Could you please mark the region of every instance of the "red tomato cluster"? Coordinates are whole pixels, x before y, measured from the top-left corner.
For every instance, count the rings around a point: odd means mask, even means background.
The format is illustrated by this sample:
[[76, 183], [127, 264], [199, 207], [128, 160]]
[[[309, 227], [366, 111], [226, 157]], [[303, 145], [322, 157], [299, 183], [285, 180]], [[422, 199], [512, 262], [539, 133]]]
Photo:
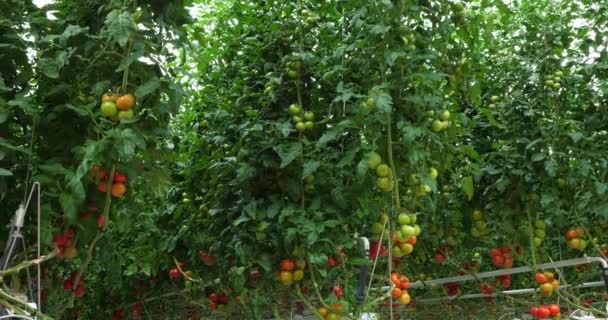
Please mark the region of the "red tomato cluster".
[[210, 304], [209, 306], [211, 310], [216, 310], [220, 307], [229, 303], [229, 298], [226, 294], [222, 293], [211, 293], [209, 296]]
[[511, 275], [509, 274], [507, 275], [497, 276], [496, 278], [501, 287], [506, 288], [510, 287], [511, 283]]
[[444, 243], [439, 244], [435, 251], [435, 261], [441, 264], [443, 264], [448, 257], [449, 249], [449, 247], [447, 243], [443, 242]]
[[133, 317], [139, 317], [143, 311], [143, 305], [142, 301], [137, 301], [135, 305], [132, 310], [132, 313]]
[[342, 319], [342, 315], [345, 311], [344, 309], [344, 305], [340, 303], [334, 303], [329, 306], [329, 308], [323, 307], [321, 307], [317, 309], [317, 313], [324, 319], [331, 320], [335, 320]]
[[492, 261], [495, 266], [507, 268], [513, 268], [513, 256], [509, 247], [503, 245], [498, 248], [492, 248], [490, 251], [490, 256], [492, 257]]
[[444, 285], [444, 287], [446, 291], [449, 296], [455, 296], [459, 294], [460, 294], [460, 285], [457, 283], [448, 283]]
[[371, 242], [370, 240], [370, 245], [369, 258], [372, 259], [376, 259], [379, 257], [387, 257], [389, 253], [387, 247], [383, 245], [380, 245], [379, 241], [377, 240], [372, 240]]
[[546, 272], [542, 273], [538, 271], [535, 275], [535, 280], [539, 285], [540, 292], [543, 297], [548, 297], [552, 295], [554, 290], [558, 289], [560, 284], [559, 280], [555, 278], [554, 274], [551, 272]]
[[557, 319], [559, 319], [561, 315], [560, 306], [556, 304], [552, 304], [548, 306], [543, 305], [536, 307], [532, 307], [530, 310], [530, 314], [535, 318], [545, 319], [551, 316]]
[[[122, 197], [127, 191], [126, 182], [127, 184], [127, 177], [120, 172], [119, 171], [115, 171], [112, 181], [111, 192], [112, 196], [117, 197]], [[94, 179], [100, 179], [97, 185], [97, 189], [102, 193], [106, 193], [108, 189], [107, 180], [108, 173], [107, 170], [102, 170], [100, 166], [94, 166], [91, 170]]]
[[[495, 293], [495, 286], [496, 286], [494, 282], [485, 282], [487, 283], [482, 283], [481, 282], [480, 287], [482, 294], [487, 295], [491, 295]], [[493, 301], [493, 296], [487, 298], [488, 303]]]
[[409, 294], [408, 290], [410, 283], [409, 279], [404, 275], [399, 275], [393, 272], [390, 278], [394, 285], [393, 290], [391, 294], [393, 298], [397, 299], [404, 305], [410, 304], [411, 298]]
[[75, 234], [75, 230], [70, 226], [64, 233], [54, 236], [52, 241], [55, 243], [58, 250], [59, 251], [58, 256], [64, 256], [68, 258], [73, 258], [71, 251], [75, 250], [74, 244], [72, 240]]
[[76, 287], [77, 288], [74, 288], [74, 284], [77, 273], [73, 272], [70, 277], [69, 279], [64, 280], [63, 286], [65, 291], [70, 292], [77, 298], [79, 298], [85, 295], [86, 291], [83, 284], [84, 284], [84, 276], [81, 276]]
[[469, 263], [465, 262], [464, 261], [461, 265], [461, 267], [458, 272], [461, 276], [462, 275], [470, 273], [477, 273], [478, 271], [479, 266], [479, 262], [475, 260], [474, 260]]

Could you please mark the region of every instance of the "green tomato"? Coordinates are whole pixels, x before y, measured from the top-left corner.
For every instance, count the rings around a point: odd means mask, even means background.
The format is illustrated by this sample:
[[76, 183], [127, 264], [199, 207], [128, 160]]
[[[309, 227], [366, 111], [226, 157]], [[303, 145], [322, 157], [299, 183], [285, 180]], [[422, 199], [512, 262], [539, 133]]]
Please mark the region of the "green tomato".
[[387, 177], [391, 174], [391, 170], [389, 166], [385, 164], [379, 164], [381, 165], [377, 166], [376, 171], [377, 176], [382, 177]]
[[304, 122], [297, 122], [295, 126], [297, 131], [302, 132], [306, 130], [306, 126]]
[[421, 233], [421, 229], [419, 225], [416, 224], [413, 226], [414, 230], [414, 235], [417, 236]]
[[366, 103], [367, 108], [370, 110], [371, 110], [375, 109], [376, 105], [376, 101], [372, 98], [368, 98], [365, 103]]
[[305, 178], [305, 182], [309, 184], [314, 182], [314, 177], [315, 179], [314, 175], [310, 175], [306, 177]]
[[546, 235], [545, 231], [542, 229], [537, 229], [534, 231], [534, 235], [539, 238], [542, 239], [544, 239]]
[[314, 120], [315, 115], [314, 112], [308, 111], [304, 113], [304, 119], [308, 121], [310, 121]]
[[132, 120], [134, 117], [134, 113], [133, 109], [128, 109], [130, 110], [119, 111], [118, 114], [118, 118], [121, 120], [127, 120], [125, 121]]
[[554, 82], [553, 80], [546, 80], [545, 83], [547, 86], [553, 86]]
[[438, 176], [438, 171], [433, 167], [432, 166], [429, 170], [429, 175], [430, 175], [432, 179], [436, 179]]
[[382, 190], [382, 191], [389, 192], [393, 190], [394, 184], [392, 180], [390, 178], [386, 177], [381, 177], [376, 180], [376, 184], [378, 188]]
[[102, 103], [101, 108], [102, 114], [107, 117], [113, 117], [117, 115], [118, 111], [115, 103], [108, 101]]
[[441, 121], [442, 130], [443, 130], [447, 129], [449, 125], [449, 121]]
[[410, 220], [412, 224], [415, 224], [417, 222], [417, 218], [416, 214], [410, 214]]
[[434, 132], [439, 132], [443, 130], [443, 122], [437, 119], [436, 119], [432, 122], [431, 127]]
[[487, 108], [492, 109], [496, 107], [496, 105], [495, 104], [491, 104], [487, 106], [489, 107]]
[[297, 78], [298, 76], [298, 72], [296, 70], [292, 70], [290, 68], [287, 72], [288, 77], [293, 78]]
[[539, 246], [542, 244], [542, 239], [537, 237], [534, 237], [533, 239], [534, 245], [538, 247]]
[[559, 89], [561, 87], [560, 83], [555, 83], [551, 86], [555, 89]]
[[400, 232], [407, 238], [408, 238], [415, 235], [416, 231], [415, 228], [409, 225], [402, 225], [400, 229]]
[[408, 178], [409, 183], [412, 185], [418, 185], [420, 182], [416, 174], [410, 174]]
[[297, 116], [293, 116], [292, 118], [292, 122], [297, 123], [303, 122], [303, 119], [301, 117]]
[[429, 117], [433, 117], [435, 115], [435, 111], [433, 110], [428, 110], [427, 112], [426, 110], [426, 115]]
[[373, 152], [369, 154], [368, 163], [368, 168], [372, 169], [376, 169], [382, 162], [382, 158], [381, 157], [378, 153], [374, 152]]
[[546, 227], [546, 224], [544, 220], [536, 220], [534, 224], [537, 229], [543, 229], [543, 231]]
[[408, 50], [412, 51], [416, 50], [416, 46], [413, 44], [411, 44], [407, 46]]
[[380, 223], [373, 223], [371, 229], [372, 234], [376, 235], [380, 235], [382, 233], [383, 229], [383, 225]]
[[409, 215], [405, 213], [401, 213], [400, 215], [399, 213], [398, 220], [399, 224], [404, 225], [409, 225], [411, 222], [410, 216]]
[[268, 94], [272, 92], [273, 91], [273, 87], [271, 86], [267, 87], [266, 87], [264, 91], [264, 94]]
[[561, 78], [559, 77], [554, 77], [553, 80], [555, 82], [560, 82], [561, 80]]
[[311, 129], [314, 127], [314, 123], [311, 121], [307, 121], [303, 124], [305, 124], [305, 128], [310, 130]]
[[407, 37], [403, 36], [402, 38], [403, 44], [407, 46], [409, 43], [409, 39]]
[[454, 2], [453, 4], [452, 2], [452, 7], [453, 11], [458, 12], [463, 11], [465, 8], [464, 4], [461, 2]]
[[564, 187], [566, 184], [566, 180], [562, 178], [558, 178], [557, 182], [559, 187]]
[[265, 240], [267, 236], [266, 237], [266, 233], [262, 232], [256, 232], [256, 240], [260, 241]]
[[564, 73], [561, 71], [556, 71], [555, 74], [555, 76], [559, 77], [563, 77]]
[[182, 202], [186, 204], [191, 203], [191, 199], [187, 198], [183, 198]]
[[499, 97], [497, 96], [492, 96], [490, 99], [490, 101], [494, 103], [499, 101]]
[[360, 39], [356, 41], [355, 44], [357, 48], [361, 49], [365, 47], [366, 43], [364, 40]]
[[439, 119], [445, 121], [449, 120], [450, 119], [450, 115], [451, 115], [449, 111], [447, 110], [442, 111], [439, 115]]
[[291, 104], [288, 109], [289, 109], [289, 113], [293, 115], [296, 115], [301, 113], [302, 109], [299, 105], [295, 104]]
[[403, 254], [401, 250], [398, 246], [394, 246], [392, 250], [392, 252], [393, 256], [399, 258], [403, 256]]

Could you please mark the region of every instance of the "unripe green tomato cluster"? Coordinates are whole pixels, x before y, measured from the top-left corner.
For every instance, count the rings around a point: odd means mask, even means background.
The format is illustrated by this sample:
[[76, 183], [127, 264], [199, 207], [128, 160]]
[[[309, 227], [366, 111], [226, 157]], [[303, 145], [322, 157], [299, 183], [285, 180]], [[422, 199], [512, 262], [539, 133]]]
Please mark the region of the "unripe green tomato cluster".
[[315, 191], [314, 180], [315, 179], [314, 175], [309, 175], [304, 178], [305, 185], [304, 183], [304, 189], [305, 191], [310, 193]]
[[291, 104], [288, 109], [289, 113], [292, 117], [292, 121], [294, 124], [297, 131], [302, 132], [310, 130], [315, 126], [313, 121], [315, 117], [314, 113], [310, 111], [303, 112], [302, 107], [296, 104]]
[[541, 245], [546, 236], [546, 224], [544, 220], [539, 220], [534, 221], [534, 227], [532, 231], [533, 233], [533, 241], [535, 246], [537, 247]]
[[466, 10], [464, 4], [461, 2], [455, 2], [451, 3], [452, 10], [456, 18], [461, 19], [465, 17], [466, 15]]
[[373, 111], [376, 107], [376, 103], [374, 99], [370, 97], [366, 100], [361, 102], [360, 104], [362, 109], [369, 111]]
[[[449, 120], [451, 116], [450, 112], [447, 110], [443, 110], [445, 111], [440, 112], [438, 118], [436, 119], [429, 118], [429, 120], [431, 124], [431, 129], [435, 132], [439, 132], [443, 131], [449, 127]], [[427, 110], [427, 115], [432, 114], [430, 117], [435, 114], [428, 111]]]
[[380, 155], [375, 152], [371, 152], [368, 157], [368, 165], [369, 169], [375, 170], [377, 176], [376, 185], [380, 190], [387, 192], [391, 192], [394, 188], [394, 179], [392, 169], [386, 164], [382, 163], [382, 159]]
[[401, 38], [404, 44], [408, 50], [412, 51], [416, 49], [415, 43], [416, 39], [416, 37], [414, 33], [409, 33], [408, 35], [404, 36]]
[[564, 76], [563, 72], [558, 70], [554, 74], [550, 75], [546, 75], [544, 78], [545, 82], [544, 82], [546, 86], [552, 89], [556, 90], [561, 88], [561, 81], [563, 76]]
[[285, 67], [285, 72], [289, 78], [295, 79], [296, 78], [300, 75], [300, 72], [303, 65], [301, 61], [297, 60], [295, 61], [290, 61], [286, 62]]
[[309, 10], [305, 9], [304, 9], [300, 12], [304, 20], [305, 24], [307, 27], [315, 23], [319, 18], [319, 17]]
[[[380, 217], [378, 222], [372, 224], [371, 231], [374, 239], [379, 239], [379, 238], [384, 230], [385, 231], [387, 231], [382, 227], [386, 224], [384, 223], [389, 219], [389, 215], [383, 213]], [[388, 234], [385, 232], [386, 236]]]
[[[408, 180], [412, 188], [410, 192], [413, 191], [416, 196], [424, 196], [428, 194], [432, 191], [431, 187], [425, 184], [421, 183], [420, 179], [419, 179], [417, 174], [410, 174]], [[438, 176], [438, 172], [435, 168], [431, 167], [428, 172], [429, 176], [433, 179], [436, 179]]]
[[417, 218], [415, 214], [409, 214], [405, 212], [401, 212], [398, 217], [398, 221], [400, 228], [396, 231], [396, 235], [397, 241], [395, 241], [392, 250], [393, 255], [398, 258], [403, 256], [408, 255], [413, 252], [414, 246], [417, 242], [416, 238], [421, 232], [420, 226], [416, 224]]
[[495, 96], [491, 96], [490, 101], [491, 102], [488, 106], [488, 108], [492, 109], [496, 107], [496, 103], [501, 99], [499, 97], [494, 95]]
[[480, 210], [475, 210], [473, 213], [473, 218], [474, 222], [472, 227], [471, 230], [471, 235], [476, 238], [479, 238], [485, 236], [489, 236], [490, 232], [490, 230], [487, 225], [484, 221], [483, 212]]

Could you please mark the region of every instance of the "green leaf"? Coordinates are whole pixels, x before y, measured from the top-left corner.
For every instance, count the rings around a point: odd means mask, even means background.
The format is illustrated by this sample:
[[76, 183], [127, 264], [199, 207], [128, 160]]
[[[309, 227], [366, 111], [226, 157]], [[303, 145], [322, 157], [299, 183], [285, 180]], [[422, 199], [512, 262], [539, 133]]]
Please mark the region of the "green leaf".
[[474, 187], [473, 178], [472, 176], [468, 176], [463, 178], [462, 178], [460, 183], [461, 187], [461, 188], [467, 196], [467, 198], [469, 201], [473, 198], [474, 192]]
[[0, 169], [0, 176], [11, 176], [13, 175], [11, 171], [1, 168]]
[[38, 62], [38, 67], [43, 74], [48, 78], [57, 79], [59, 76], [60, 65], [54, 60], [49, 58], [41, 58]]
[[109, 34], [112, 39], [122, 47], [124, 47], [128, 41], [130, 37], [133, 30], [133, 18], [130, 12], [125, 10], [119, 10], [117, 9], [110, 12], [107, 16], [105, 22], [106, 27]]
[[352, 125], [352, 121], [350, 120], [344, 120], [336, 125], [336, 126], [329, 129], [324, 132], [324, 133], [319, 139], [317, 143], [317, 146], [321, 148], [325, 146], [328, 143], [334, 140], [340, 136], [343, 131], [345, 127]]
[[557, 162], [553, 159], [548, 159], [550, 160], [545, 161], [545, 169], [547, 173], [550, 177], [555, 177], [557, 173], [558, 167], [558, 166]]
[[6, 86], [4, 81], [4, 77], [3, 79], [2, 74], [0, 74], [0, 91], [11, 91], [12, 89]]
[[273, 147], [273, 150], [278, 154], [281, 159], [281, 163], [280, 167], [283, 168], [290, 164], [294, 160], [300, 155], [302, 150], [300, 142], [289, 143], [283, 144]]
[[485, 115], [491, 125], [501, 128], [504, 128], [504, 125], [498, 122], [494, 117], [491, 110], [486, 108], [481, 108], [482, 113]]
[[68, 39], [72, 37], [81, 33], [89, 31], [89, 27], [82, 27], [75, 25], [68, 25], [64, 31], [59, 38], [59, 40], [62, 45], [66, 45]]
[[135, 95], [137, 99], [141, 99], [146, 96], [156, 91], [160, 86], [161, 82], [156, 76], [145, 83], [138, 87], [136, 91], [135, 90]]
[[481, 100], [481, 83], [477, 82], [469, 88], [468, 92], [468, 96], [471, 101], [472, 101], [474, 105], [478, 107], [481, 106], [482, 101]]
[[308, 161], [310, 162], [306, 162], [303, 166], [303, 178], [307, 177], [313, 174], [319, 168], [320, 164], [320, 162], [316, 161]]

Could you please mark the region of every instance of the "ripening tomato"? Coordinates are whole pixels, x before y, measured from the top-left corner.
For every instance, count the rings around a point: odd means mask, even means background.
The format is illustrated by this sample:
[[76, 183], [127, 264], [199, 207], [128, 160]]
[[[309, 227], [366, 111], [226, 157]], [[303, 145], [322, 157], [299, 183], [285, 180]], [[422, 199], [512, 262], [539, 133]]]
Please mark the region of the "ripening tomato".
[[107, 192], [107, 186], [106, 182], [102, 182], [104, 181], [98, 183], [97, 188], [100, 192], [105, 193]]
[[127, 192], [127, 188], [125, 184], [121, 183], [116, 183], [112, 185], [112, 189], [111, 190], [112, 196], [117, 197], [122, 197]]
[[535, 281], [540, 284], [546, 283], [548, 280], [547, 276], [545, 274], [538, 272], [535, 275]]
[[135, 98], [133, 94], [129, 93], [116, 98], [116, 107], [120, 110], [128, 110], [132, 108], [135, 104]]

